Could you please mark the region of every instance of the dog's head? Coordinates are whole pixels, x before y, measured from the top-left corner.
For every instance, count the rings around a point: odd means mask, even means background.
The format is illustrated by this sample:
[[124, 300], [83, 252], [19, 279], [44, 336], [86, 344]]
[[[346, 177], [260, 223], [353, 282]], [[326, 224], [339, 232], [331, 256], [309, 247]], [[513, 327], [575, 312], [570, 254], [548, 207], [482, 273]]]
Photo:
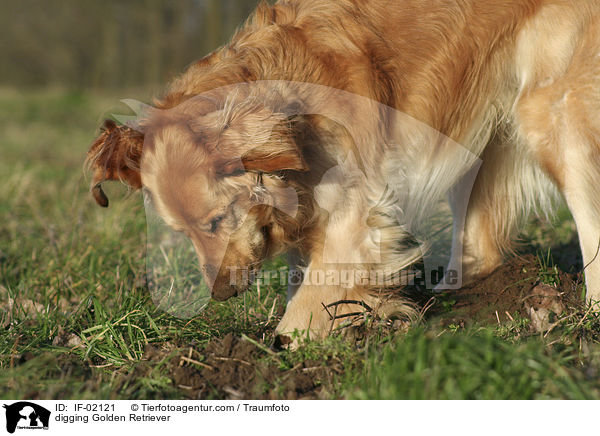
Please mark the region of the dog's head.
[[166, 224], [176, 231], [184, 233], [193, 243], [203, 274], [214, 299], [223, 300], [238, 294], [246, 289], [253, 272], [257, 271], [266, 257], [284, 249], [290, 238], [290, 222], [299, 224], [294, 217], [298, 204], [298, 197], [288, 181], [290, 174], [307, 171], [307, 165], [295, 140], [290, 119], [282, 114], [253, 103], [230, 104], [200, 111], [191, 104], [166, 111], [153, 111], [140, 127], [141, 132], [109, 122], [90, 150], [88, 160], [94, 172], [92, 191], [99, 205], [107, 206], [109, 202], [99, 186], [102, 181], [120, 179], [134, 188], [143, 188], [147, 197]]

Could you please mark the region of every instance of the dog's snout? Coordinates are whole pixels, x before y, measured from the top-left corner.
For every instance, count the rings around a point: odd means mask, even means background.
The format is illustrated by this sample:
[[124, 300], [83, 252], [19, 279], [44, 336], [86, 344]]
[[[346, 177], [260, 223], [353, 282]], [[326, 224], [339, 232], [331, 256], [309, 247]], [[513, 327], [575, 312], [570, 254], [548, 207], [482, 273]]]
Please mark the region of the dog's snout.
[[219, 274], [219, 269], [213, 265], [209, 264], [203, 265], [203, 270], [205, 277], [212, 285], [210, 286], [211, 290], [211, 297], [215, 300], [220, 301], [224, 301], [239, 294], [239, 291], [228, 275]]
[[213, 286], [211, 292], [211, 296], [214, 300], [219, 301], [224, 301], [228, 299], [237, 295], [239, 291], [233, 286], [225, 286], [221, 287]]

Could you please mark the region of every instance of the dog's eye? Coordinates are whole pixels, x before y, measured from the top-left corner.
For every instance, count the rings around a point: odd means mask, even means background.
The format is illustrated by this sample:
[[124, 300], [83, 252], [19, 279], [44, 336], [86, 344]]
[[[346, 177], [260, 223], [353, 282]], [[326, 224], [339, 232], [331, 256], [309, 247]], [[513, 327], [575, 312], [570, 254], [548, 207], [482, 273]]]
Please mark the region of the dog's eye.
[[221, 215], [211, 220], [210, 225], [210, 232], [215, 234], [218, 229], [219, 225], [223, 220], [225, 217], [225, 215]]

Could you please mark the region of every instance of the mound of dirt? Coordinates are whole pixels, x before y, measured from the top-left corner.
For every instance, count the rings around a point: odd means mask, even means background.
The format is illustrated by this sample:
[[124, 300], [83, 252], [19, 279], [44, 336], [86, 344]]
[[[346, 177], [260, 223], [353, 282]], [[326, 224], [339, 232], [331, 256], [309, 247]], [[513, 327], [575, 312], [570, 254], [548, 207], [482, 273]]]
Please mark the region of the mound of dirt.
[[448, 292], [436, 298], [436, 302], [429, 315], [433, 317], [439, 316], [444, 319], [444, 323], [453, 323], [460, 326], [475, 323], [486, 324], [513, 321], [515, 317], [530, 318], [534, 328], [542, 331], [547, 324], [543, 321], [552, 312], [558, 315], [562, 312], [580, 309], [582, 305], [581, 290], [582, 281], [580, 275], [566, 273], [558, 269], [546, 268], [541, 267], [538, 260], [532, 255], [526, 255], [507, 262], [487, 277], [455, 291]]

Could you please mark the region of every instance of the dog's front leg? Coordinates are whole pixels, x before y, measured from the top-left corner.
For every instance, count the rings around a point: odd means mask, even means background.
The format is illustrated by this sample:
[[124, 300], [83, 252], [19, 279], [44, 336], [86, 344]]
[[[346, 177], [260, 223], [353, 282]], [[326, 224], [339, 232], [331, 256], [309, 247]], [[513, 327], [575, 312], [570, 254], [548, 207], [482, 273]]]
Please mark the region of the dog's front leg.
[[291, 343], [293, 348], [298, 343], [298, 339], [305, 338], [323, 338], [340, 327], [344, 323], [352, 320], [348, 315], [363, 312], [369, 307], [375, 307], [378, 301], [357, 281], [358, 271], [351, 268], [345, 268], [341, 265], [311, 262], [305, 271], [302, 284], [288, 304], [287, 309], [275, 332], [280, 344]]
[[316, 277], [328, 273], [319, 266], [312, 264], [305, 271], [302, 283], [288, 303], [286, 311], [276, 330], [276, 335], [283, 336], [296, 340], [300, 337], [321, 338], [326, 336], [331, 331], [334, 320], [326, 308], [328, 304], [344, 300], [347, 292], [340, 286], [328, 285]]
[[284, 345], [288, 343], [292, 343], [296, 345], [299, 338], [304, 337], [317, 338], [326, 336], [332, 321], [323, 306], [324, 302], [322, 297], [327, 291], [321, 287], [315, 286], [301, 286], [288, 304], [287, 309], [275, 332], [280, 344]]
[[[449, 289], [459, 289], [463, 283], [463, 271], [467, 274], [465, 278], [467, 283], [473, 277], [475, 260], [472, 252], [464, 253], [463, 250], [466, 232], [466, 224], [467, 212], [471, 195], [476, 178], [480, 168], [480, 164], [476, 164], [473, 168], [466, 173], [452, 189], [449, 194], [449, 201], [451, 208], [453, 220], [451, 255], [447, 268], [441, 282], [436, 285], [435, 291], [443, 291]], [[469, 237], [473, 232], [468, 232]]]
[[[359, 176], [363, 175], [349, 157], [343, 164], [337, 167], [325, 178], [327, 182], [315, 188], [315, 197], [322, 210], [327, 212], [321, 218], [321, 223], [311, 239], [318, 242], [304, 250], [309, 260], [302, 279], [302, 284], [288, 303], [286, 312], [276, 330], [278, 336], [292, 337], [296, 331], [310, 338], [323, 338], [349, 318], [349, 314], [363, 311], [365, 306], [360, 306], [362, 302], [373, 308], [377, 301], [369, 293], [369, 284], [365, 277], [371, 267], [381, 262], [379, 228], [370, 226], [368, 218], [372, 204], [365, 201], [364, 182]], [[359, 302], [359, 309], [353, 302]]]

